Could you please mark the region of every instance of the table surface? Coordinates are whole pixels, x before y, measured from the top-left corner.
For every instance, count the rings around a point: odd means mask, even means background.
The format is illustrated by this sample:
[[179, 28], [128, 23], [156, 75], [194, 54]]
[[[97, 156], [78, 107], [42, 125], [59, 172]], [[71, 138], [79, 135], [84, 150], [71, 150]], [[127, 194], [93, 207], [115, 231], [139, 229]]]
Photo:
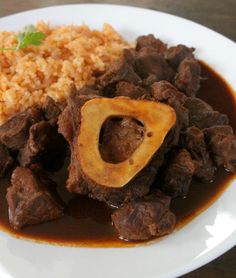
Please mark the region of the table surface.
[[[89, 3], [108, 3], [129, 5], [143, 7], [161, 11], [187, 18], [206, 26], [222, 34], [235, 41], [236, 41], [236, 0], [188, 0], [141, 0], [125, 1], [121, 0], [101, 1], [94, 1], [90, 0]], [[183, 278], [199, 278], [203, 277], [212, 278], [230, 278], [236, 277], [236, 247], [235, 247], [214, 261], [188, 274], [183, 276]], [[53, 5], [79, 3], [84, 3], [87, 1], [71, 0], [42, 0], [38, 1], [32, 0], [8, 0], [6, 1], [0, 0], [0, 17], [21, 11]]]

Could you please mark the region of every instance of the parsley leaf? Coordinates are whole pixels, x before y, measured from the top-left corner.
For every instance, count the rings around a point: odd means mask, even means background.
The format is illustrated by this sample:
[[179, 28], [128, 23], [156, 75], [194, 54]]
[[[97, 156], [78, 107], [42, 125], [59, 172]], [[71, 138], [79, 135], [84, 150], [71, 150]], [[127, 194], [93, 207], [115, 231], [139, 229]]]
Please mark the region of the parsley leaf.
[[17, 50], [25, 48], [29, 45], [34, 45], [38, 46], [41, 45], [46, 36], [43, 32], [38, 31], [33, 25], [29, 25], [24, 28], [23, 32], [19, 32], [16, 37], [17, 39], [17, 44], [15, 47], [11, 48], [4, 48], [0, 49], [0, 51], [9, 50]]
[[25, 48], [29, 45], [34, 45], [38, 46], [38, 45], [42, 44], [42, 43], [46, 36], [44, 33], [37, 31], [37, 29], [32, 25], [28, 25], [30, 26], [25, 27], [24, 31], [19, 33], [18, 32], [17, 39], [18, 43], [16, 47], [15, 46], [15, 50], [17, 50]]

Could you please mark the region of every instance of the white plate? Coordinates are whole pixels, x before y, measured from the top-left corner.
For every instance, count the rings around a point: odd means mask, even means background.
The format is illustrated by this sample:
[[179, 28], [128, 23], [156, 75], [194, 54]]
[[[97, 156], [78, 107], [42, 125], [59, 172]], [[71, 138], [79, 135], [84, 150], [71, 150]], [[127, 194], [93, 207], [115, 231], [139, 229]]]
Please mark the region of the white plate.
[[[220, 198], [207, 210], [181, 229], [175, 232], [157, 243], [146, 247], [126, 248], [120, 249], [110, 248], [75, 248], [45, 245], [16, 239], [5, 233], [0, 231], [0, 278], [50, 278], [55, 277], [59, 278], [72, 277], [120, 278], [133, 277], [137, 278], [166, 277], [175, 277], [190, 271], [212, 260], [234, 246], [236, 242], [236, 181], [234, 181]], [[235, 58], [236, 44], [221, 35], [195, 23], [171, 15], [144, 9], [111, 5], [71, 5], [53, 7], [25, 12], [0, 19], [0, 30], [18, 30], [27, 25], [42, 20], [48, 21], [54, 24], [67, 24], [71, 23], [80, 24], [84, 22], [93, 28], [101, 28], [104, 22], [111, 24], [130, 41], [134, 40], [138, 35], [152, 33], [170, 44], [183, 43], [197, 48], [196, 56], [205, 61], [222, 74], [231, 86], [236, 90], [236, 62]]]

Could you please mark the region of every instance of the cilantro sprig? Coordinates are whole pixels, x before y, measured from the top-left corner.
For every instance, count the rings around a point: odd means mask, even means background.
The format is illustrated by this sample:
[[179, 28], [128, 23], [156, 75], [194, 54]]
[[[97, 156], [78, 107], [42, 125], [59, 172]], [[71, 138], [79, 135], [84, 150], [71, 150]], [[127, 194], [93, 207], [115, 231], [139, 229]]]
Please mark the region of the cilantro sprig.
[[23, 32], [19, 32], [16, 37], [17, 39], [17, 44], [15, 47], [11, 48], [4, 48], [0, 50], [13, 50], [17, 51], [17, 50], [25, 48], [30, 45], [34, 45], [37, 46], [41, 45], [46, 36], [43, 32], [38, 31], [33, 25], [29, 25], [24, 28]]

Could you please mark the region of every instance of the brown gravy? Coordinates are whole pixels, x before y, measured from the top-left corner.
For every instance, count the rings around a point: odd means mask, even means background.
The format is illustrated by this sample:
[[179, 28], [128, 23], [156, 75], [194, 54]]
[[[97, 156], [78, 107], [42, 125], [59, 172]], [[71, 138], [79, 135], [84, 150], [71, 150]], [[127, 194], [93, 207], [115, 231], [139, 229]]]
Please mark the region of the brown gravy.
[[[26, 227], [19, 231], [15, 231], [10, 228], [8, 221], [8, 211], [7, 204], [5, 199], [6, 189], [8, 185], [8, 177], [0, 181], [0, 223], [1, 229], [8, 232], [14, 236], [37, 241], [64, 245], [98, 247], [123, 247], [134, 246], [135, 243], [130, 243], [119, 240], [118, 236], [112, 226], [110, 216], [113, 210], [103, 203], [95, 201], [83, 196], [79, 197], [69, 193], [64, 189], [64, 185], [66, 178], [66, 165], [59, 173], [55, 173], [52, 177], [59, 185], [59, 193], [67, 204], [64, 217], [55, 221], [45, 223], [38, 225]], [[192, 183], [190, 193], [186, 199], [177, 198], [172, 203], [171, 208], [176, 215], [178, 223], [177, 227], [181, 227], [213, 203], [227, 187], [228, 183], [235, 177], [222, 169], [218, 171], [216, 179], [213, 183], [203, 184], [195, 181]], [[209, 103], [217, 110], [228, 115], [232, 126], [236, 131], [236, 103], [231, 90], [224, 80], [208, 66], [201, 62], [202, 66], [202, 76], [208, 78], [202, 82], [201, 89], [198, 96]]]

